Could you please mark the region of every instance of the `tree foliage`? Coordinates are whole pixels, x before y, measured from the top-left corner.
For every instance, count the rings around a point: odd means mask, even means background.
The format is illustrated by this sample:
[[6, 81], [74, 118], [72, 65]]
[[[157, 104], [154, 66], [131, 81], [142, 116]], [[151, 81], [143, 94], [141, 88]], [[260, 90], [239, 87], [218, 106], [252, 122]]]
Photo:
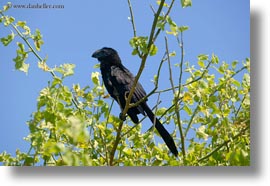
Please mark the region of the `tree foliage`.
[[[41, 58], [38, 52], [42, 50], [43, 41], [41, 33], [37, 28], [33, 33], [24, 21], [17, 21], [11, 16], [6, 15], [7, 11], [11, 4], [5, 5], [1, 11], [0, 26], [11, 28], [11, 32], [1, 39], [2, 45], [7, 46], [14, 40], [18, 38], [15, 61], [15, 69], [28, 73], [29, 65], [26, 61], [29, 55], [35, 55], [39, 62], [37, 66], [46, 73], [50, 73], [52, 77], [49, 84], [41, 90], [37, 102], [37, 109], [32, 115], [31, 120], [27, 122], [29, 133], [24, 139], [29, 142], [30, 146], [28, 153], [17, 150], [14, 157], [5, 151], [0, 154], [0, 160], [4, 165], [51, 166], [104, 166], [108, 165], [119, 166], [190, 166], [221, 165], [225, 166], [250, 165], [250, 62], [249, 57], [242, 62], [234, 61], [230, 63], [220, 61], [217, 55], [198, 54], [196, 62], [184, 62], [184, 47], [183, 34], [188, 30], [188, 26], [178, 26], [170, 16], [171, 9], [174, 5], [174, 0], [167, 4], [165, 0], [157, 1], [156, 5], [151, 5], [154, 16], [151, 30], [148, 36], [138, 36], [131, 4], [128, 0], [134, 36], [130, 40], [130, 44], [133, 49], [132, 55], [138, 56], [141, 60], [141, 64], [135, 80], [139, 79], [148, 57], [156, 55], [159, 47], [154, 41], [163, 34], [165, 51], [154, 79], [154, 89], [147, 95], [171, 93], [173, 95], [172, 104], [166, 107], [159, 107], [158, 102], [154, 109], [158, 117], [166, 124], [175, 125], [173, 135], [180, 150], [178, 158], [170, 155], [165, 144], [157, 144], [154, 139], [155, 131], [151, 129], [145, 133], [141, 133], [141, 125], [132, 125], [130, 119], [124, 122], [111, 113], [114, 102], [108, 102], [106, 98], [106, 91], [100, 79], [99, 71], [91, 73], [92, 86], [82, 87], [78, 83], [69, 88], [62, 83], [64, 79], [74, 74], [75, 64], [63, 64], [57, 67], [51, 68], [47, 65], [47, 57]], [[160, 77], [164, 63], [167, 63], [170, 74], [170, 82], [167, 89], [159, 89]], [[176, 56], [176, 51], [170, 52], [167, 37], [175, 37], [180, 50], [178, 63], [170, 64]], [[173, 79], [172, 68], [179, 69], [178, 79]], [[191, 0], [180, 0], [183, 7], [191, 6]], [[132, 106], [128, 95], [125, 111]], [[153, 6], [157, 7], [156, 12]]]

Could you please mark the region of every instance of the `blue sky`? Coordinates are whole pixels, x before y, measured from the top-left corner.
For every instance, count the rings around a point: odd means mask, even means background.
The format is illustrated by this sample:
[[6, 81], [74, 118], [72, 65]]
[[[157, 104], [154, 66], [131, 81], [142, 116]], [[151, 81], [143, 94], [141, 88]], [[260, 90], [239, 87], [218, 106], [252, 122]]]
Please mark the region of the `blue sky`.
[[[105, 46], [113, 47], [118, 51], [124, 64], [135, 74], [140, 64], [140, 60], [136, 57], [132, 56], [129, 41], [133, 35], [131, 23], [128, 18], [130, 16], [127, 1], [123, 0], [114, 1], [104, 0], [79, 1], [49, 0], [38, 1], [22, 0], [14, 0], [11, 4], [57, 4], [64, 5], [64, 9], [19, 9], [11, 8], [7, 13], [17, 20], [26, 21], [28, 26], [33, 30], [39, 28], [43, 36], [44, 43], [40, 56], [44, 57], [48, 55], [48, 65], [52, 67], [64, 63], [76, 63], [75, 75], [68, 78], [65, 83], [69, 86], [78, 83], [83, 87], [90, 84], [90, 73], [97, 70], [92, 67], [98, 62], [90, 56], [95, 50]], [[179, 0], [177, 0], [171, 16], [178, 25], [187, 25], [190, 29], [184, 33], [185, 55], [185, 60], [196, 65], [198, 55], [215, 53], [221, 61], [230, 62], [234, 60], [242, 61], [250, 55], [250, 20], [249, 15], [250, 9], [248, 0], [194, 0], [191, 8], [181, 8]], [[30, 114], [36, 110], [36, 101], [40, 90], [46, 86], [51, 79], [51, 74], [43, 72], [36, 67], [37, 59], [30, 56], [27, 62], [31, 64], [28, 75], [14, 70], [14, 64], [12, 60], [15, 56], [16, 40], [7, 47], [0, 46], [0, 83], [2, 87], [0, 93], [1, 101], [0, 116], [1, 120], [0, 129], [0, 152], [5, 150], [13, 154], [17, 148], [23, 151], [27, 151], [30, 145], [22, 139], [29, 133], [26, 123], [31, 118]], [[154, 0], [135, 1], [131, 0], [134, 10], [137, 31], [137, 35], [142, 36], [148, 35], [150, 30], [153, 16], [149, 4], [156, 5]], [[148, 93], [153, 87], [152, 79], [157, 70], [160, 59], [164, 52], [164, 39], [163, 35], [156, 41], [159, 48], [157, 56], [149, 58], [144, 72], [140, 81]], [[171, 51], [179, 51], [173, 36], [168, 36]], [[168, 86], [168, 75], [165, 71], [161, 78], [161, 89]], [[10, 33], [10, 29], [0, 26], [0, 38]], [[170, 100], [163, 97], [163, 104], [169, 103]], [[155, 98], [149, 100], [150, 105], [154, 104]], [[178, 57], [172, 62], [177, 64]], [[0, 6], [5, 5], [2, 0]]]

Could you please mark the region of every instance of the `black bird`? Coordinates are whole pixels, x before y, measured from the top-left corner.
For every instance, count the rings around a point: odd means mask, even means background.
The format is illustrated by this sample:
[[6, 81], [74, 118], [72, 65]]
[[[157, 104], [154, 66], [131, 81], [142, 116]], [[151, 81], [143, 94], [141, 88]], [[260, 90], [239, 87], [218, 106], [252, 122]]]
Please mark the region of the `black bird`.
[[[125, 99], [128, 95], [134, 83], [135, 78], [133, 74], [121, 63], [121, 60], [116, 50], [111, 48], [105, 47], [99, 50], [98, 50], [92, 54], [92, 58], [97, 58], [100, 63], [100, 68], [102, 76], [103, 81], [106, 88], [110, 95], [117, 101], [120, 106], [122, 111], [124, 108], [126, 103], [126, 99]], [[138, 106], [130, 108], [127, 113], [131, 119], [135, 124], [139, 123], [138, 116], [136, 115], [140, 114], [147, 115], [155, 126], [161, 136], [172, 153], [176, 156], [179, 155], [173, 139], [168, 132], [156, 117], [152, 111], [147, 104], [146, 101], [141, 102]], [[135, 103], [141, 100], [146, 94], [146, 93], [139, 81], [136, 86], [135, 90], [132, 96], [131, 103]]]

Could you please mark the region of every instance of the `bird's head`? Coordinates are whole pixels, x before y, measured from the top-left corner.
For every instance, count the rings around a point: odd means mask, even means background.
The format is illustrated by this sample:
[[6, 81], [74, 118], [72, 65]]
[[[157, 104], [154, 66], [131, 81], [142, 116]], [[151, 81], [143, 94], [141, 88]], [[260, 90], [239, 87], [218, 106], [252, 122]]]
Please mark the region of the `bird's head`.
[[112, 48], [107, 47], [103, 47], [103, 48], [96, 51], [91, 55], [93, 56], [91, 57], [96, 58], [102, 63], [109, 63], [114, 64], [121, 63], [120, 57], [118, 55], [117, 51]]

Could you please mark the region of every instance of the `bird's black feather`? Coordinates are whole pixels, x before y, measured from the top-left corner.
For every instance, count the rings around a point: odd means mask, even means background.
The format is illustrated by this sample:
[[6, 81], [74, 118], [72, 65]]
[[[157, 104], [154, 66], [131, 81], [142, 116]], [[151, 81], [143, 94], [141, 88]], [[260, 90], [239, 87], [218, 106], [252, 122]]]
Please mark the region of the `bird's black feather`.
[[[103, 81], [106, 88], [109, 93], [118, 103], [123, 110], [126, 103], [126, 98], [134, 83], [135, 77], [128, 69], [124, 67], [118, 54], [117, 51], [111, 48], [105, 47], [93, 53], [92, 57], [97, 58], [100, 62], [100, 68], [102, 76]], [[178, 152], [173, 139], [168, 132], [160, 122], [155, 116], [152, 111], [147, 104], [145, 99], [142, 103], [135, 107], [129, 108], [127, 113], [133, 122], [137, 124], [139, 122], [137, 114], [147, 115], [155, 126], [161, 136], [172, 153], [177, 156]], [[139, 101], [147, 95], [141, 84], [138, 81], [134, 92], [131, 99], [131, 103], [135, 103]]]

